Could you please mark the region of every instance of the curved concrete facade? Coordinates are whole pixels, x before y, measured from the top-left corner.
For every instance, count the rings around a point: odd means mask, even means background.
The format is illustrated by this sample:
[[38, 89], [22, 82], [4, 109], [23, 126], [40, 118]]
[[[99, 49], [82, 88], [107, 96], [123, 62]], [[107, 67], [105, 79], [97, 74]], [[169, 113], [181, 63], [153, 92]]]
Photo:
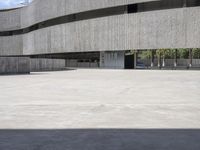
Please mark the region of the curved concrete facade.
[[[112, 51], [136, 49], [147, 49], [170, 48], [200, 48], [200, 7], [189, 7], [187, 8], [168, 9], [135, 13], [127, 13], [116, 15], [90, 19], [83, 20], [51, 26], [33, 31], [25, 34], [9, 36], [0, 36], [0, 56], [19, 55], [26, 55], [49, 54], [57, 53], [78, 52], [101, 51]], [[17, 9], [9, 10], [0, 12], [0, 31], [7, 31], [21, 29], [35, 24], [39, 22], [58, 17], [85, 11], [111, 7], [130, 4], [152, 1], [153, 0], [56, 0], [34, 0], [29, 6]]]
[[81, 12], [98, 9], [116, 6], [131, 4], [138, 3], [153, 1], [159, 1], [157, 0], [56, 0], [58, 1], [52, 0], [34, 0], [29, 6], [17, 9], [16, 9], [0, 12], [0, 31], [7, 31], [11, 29], [21, 29], [19, 28], [30, 26], [36, 23], [50, 19], [57, 17], [76, 13]]

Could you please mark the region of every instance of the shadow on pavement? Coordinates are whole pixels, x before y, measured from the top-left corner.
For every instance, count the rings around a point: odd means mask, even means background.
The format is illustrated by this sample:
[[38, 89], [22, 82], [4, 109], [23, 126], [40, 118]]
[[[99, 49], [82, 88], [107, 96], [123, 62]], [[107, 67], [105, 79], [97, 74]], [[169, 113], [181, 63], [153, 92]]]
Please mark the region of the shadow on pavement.
[[78, 69], [68, 68], [62, 68], [64, 69], [59, 69], [55, 70], [57, 69], [53, 70], [49, 70], [37, 71], [33, 71], [30, 73], [31, 75], [36, 74], [41, 74], [51, 72], [56, 72], [69, 71], [74, 71]]
[[200, 129], [67, 129], [44, 130], [0, 130], [0, 150], [200, 150]]
[[26, 76], [29, 75], [27, 76], [32, 75], [40, 75], [49, 74], [50, 72], [54, 72], [69, 71], [74, 71], [78, 69], [67, 68], [63, 68], [65, 69], [50, 70], [39, 71], [35, 71], [28, 73], [8, 73], [2, 74], [1, 72], [0, 76]]

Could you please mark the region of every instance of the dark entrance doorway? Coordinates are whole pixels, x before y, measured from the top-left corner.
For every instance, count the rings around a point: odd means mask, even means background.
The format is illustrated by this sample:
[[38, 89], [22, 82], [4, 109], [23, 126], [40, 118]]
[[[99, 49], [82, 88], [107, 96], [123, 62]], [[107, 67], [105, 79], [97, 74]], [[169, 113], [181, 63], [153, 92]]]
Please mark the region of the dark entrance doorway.
[[125, 56], [125, 69], [134, 69], [135, 64], [134, 63], [134, 54], [130, 53], [126, 53]]

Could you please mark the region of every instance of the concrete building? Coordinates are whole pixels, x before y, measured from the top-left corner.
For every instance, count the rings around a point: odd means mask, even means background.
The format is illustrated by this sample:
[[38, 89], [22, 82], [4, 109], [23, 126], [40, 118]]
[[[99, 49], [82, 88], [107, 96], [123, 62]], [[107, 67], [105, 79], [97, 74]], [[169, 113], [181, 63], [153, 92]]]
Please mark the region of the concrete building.
[[[67, 65], [95, 67], [110, 68], [132, 68], [136, 67], [137, 51], [149, 49], [153, 50], [158, 49], [173, 48], [171, 49], [185, 48], [189, 50], [193, 48], [200, 48], [200, 0], [55, 0], [35, 0], [26, 7], [0, 11], [0, 60], [6, 57], [8, 62], [17, 57], [18, 60], [26, 58], [42, 60], [46, 61], [46, 59], [52, 61], [49, 65], [54, 64], [55, 59], [61, 59], [60, 67], [65, 66], [65, 59]], [[130, 50], [137, 50], [134, 57], [129, 55]], [[191, 56], [190, 59], [188, 66], [192, 66]], [[0, 61], [1, 67], [4, 61]], [[53, 69], [54, 67], [49, 66], [47, 67]], [[9, 67], [12, 68], [11, 62]], [[39, 68], [43, 68], [41, 65]]]

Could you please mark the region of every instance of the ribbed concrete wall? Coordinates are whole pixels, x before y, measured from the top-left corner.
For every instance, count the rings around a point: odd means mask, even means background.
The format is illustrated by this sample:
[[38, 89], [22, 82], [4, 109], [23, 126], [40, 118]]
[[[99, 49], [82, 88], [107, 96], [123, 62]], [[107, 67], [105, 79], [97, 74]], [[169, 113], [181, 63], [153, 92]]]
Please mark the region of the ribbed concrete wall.
[[37, 58], [31, 58], [30, 61], [30, 67], [31, 72], [44, 71], [51, 71], [60, 70], [65, 68], [65, 60], [59, 59], [45, 59], [41, 58], [43, 59]]
[[65, 60], [63, 59], [52, 59], [36, 58], [22, 57], [0, 57], [0, 75], [9, 74], [24, 74], [32, 72], [43, 71], [51, 71], [60, 70], [65, 68]]
[[102, 68], [117, 69], [124, 69], [125, 67], [125, 52], [123, 51], [120, 51], [116, 52], [101, 52], [100, 55], [100, 67]]
[[197, 6], [197, 8], [189, 8], [157, 11], [133, 14], [120, 15], [81, 21], [60, 25], [55, 26], [35, 31], [24, 36], [24, 54], [54, 53], [67, 52], [102, 51], [111, 50], [144, 49], [173, 48], [200, 48], [200, 10]]
[[30, 59], [27, 57], [0, 57], [0, 75], [5, 74], [23, 74], [30, 73]]
[[66, 60], [66, 67], [81, 68], [99, 68], [99, 62], [78, 62], [78, 60], [72, 60], [74, 59], [70, 60]]
[[0, 13], [0, 31], [7, 31], [11, 29], [18, 29], [22, 27], [27, 27], [36, 23], [50, 19], [57, 17], [75, 13], [80, 12], [97, 9], [116, 6], [128, 4], [138, 3], [152, 1], [159, 1], [157, 0], [35, 0], [27, 7], [25, 7], [18, 9], [1, 12]]
[[1, 37], [0, 35], [0, 56], [13, 55], [23, 55], [23, 35], [19, 35], [15, 36], [11, 36]]
[[[154, 11], [132, 14], [125, 14], [114, 16], [105, 17], [73, 22], [41, 29], [23, 35], [3, 37], [0, 37], [0, 55], [22, 55], [43, 54], [52, 53], [75, 52], [98, 51], [111, 51], [133, 49], [146, 49], [169, 48], [200, 48], [200, 7], [194, 7], [192, 8], [186, 8]], [[35, 0], [30, 6], [19, 9], [6, 12], [0, 12], [1, 22], [4, 20], [4, 16], [13, 14], [19, 16], [18, 11], [21, 10], [21, 18], [17, 17], [16, 18], [21, 21], [21, 27], [32, 25], [37, 22], [63, 15], [77, 12], [100, 8], [121, 5], [129, 3], [143, 2], [139, 0], [56, 0]], [[16, 28], [20, 27], [19, 22], [16, 21], [17, 24], [9, 25], [7, 29]], [[0, 25], [0, 31], [5, 30], [5, 26]], [[12, 22], [12, 19], [7, 19], [8, 21], [2, 22], [9, 24], [9, 20]]]
[[0, 12], [0, 31], [7, 31], [11, 30], [20, 29], [21, 27], [21, 9], [16, 9], [14, 10], [4, 11]]

